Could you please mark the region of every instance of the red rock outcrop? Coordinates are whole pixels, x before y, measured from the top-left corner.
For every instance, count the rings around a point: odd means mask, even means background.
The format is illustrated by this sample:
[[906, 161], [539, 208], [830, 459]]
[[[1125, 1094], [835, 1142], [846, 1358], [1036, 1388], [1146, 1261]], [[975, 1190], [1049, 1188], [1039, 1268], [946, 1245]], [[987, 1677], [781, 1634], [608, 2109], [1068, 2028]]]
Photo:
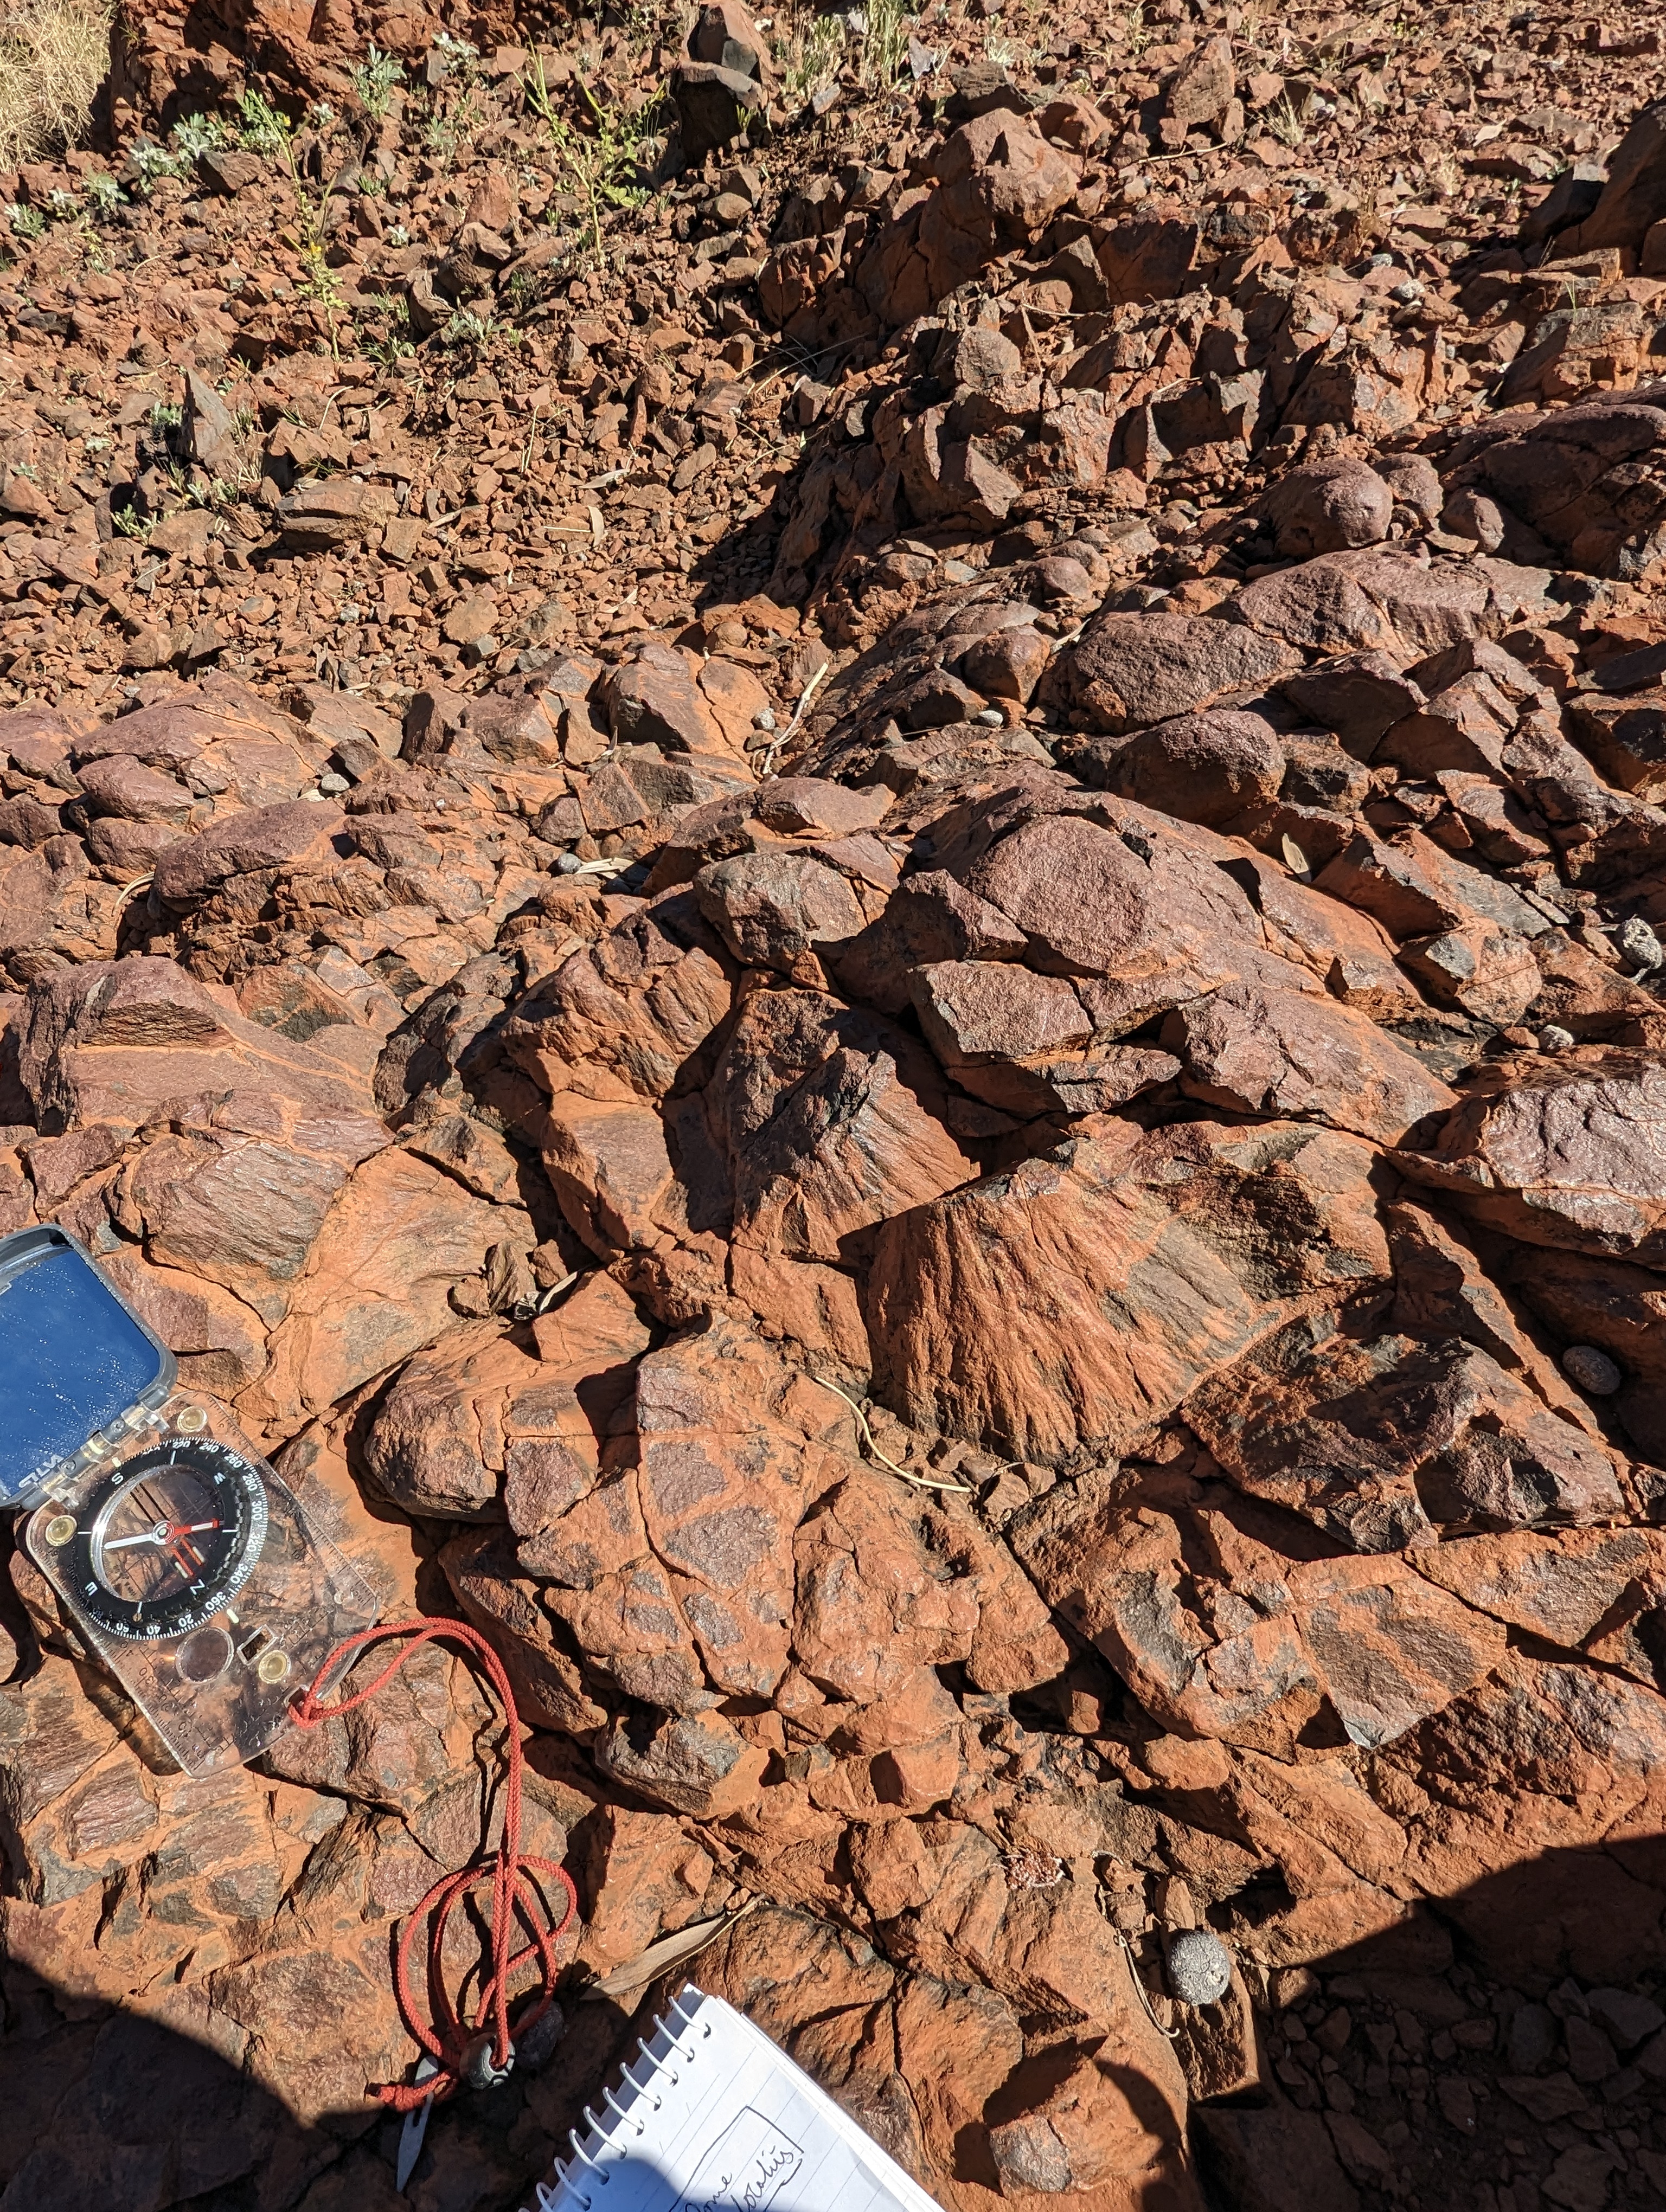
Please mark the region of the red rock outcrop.
[[[222, 9], [125, 24], [111, 113], [166, 126], [255, 81], [308, 117], [284, 166], [252, 143], [33, 165], [0, 185], [17, 267], [0, 278], [0, 1231], [56, 1219], [83, 1238], [202, 1389], [223, 1396], [374, 1585], [386, 1613], [467, 1620], [502, 1653], [526, 1730], [528, 1848], [567, 1861], [583, 1907], [559, 1954], [562, 2011], [504, 2087], [437, 2112], [410, 2200], [431, 2212], [497, 2212], [521, 2200], [666, 1985], [629, 1970], [662, 1937], [712, 1935], [695, 1972], [759, 2020], [953, 2212], [1444, 2206], [1602, 2212], [1666, 2187], [1666, 660], [1655, 321], [1660, 117], [1644, 110], [1602, 179], [1568, 171], [1618, 33], [1543, 9], [1460, 59], [1439, 29], [1274, 52], [1240, 11], [1046, 27], [1043, 91], [994, 64], [957, 7], [897, 57], [933, 117], [860, 60], [818, 87], [817, 129], [791, 136], [798, 70], [727, 0], [666, 48], [684, 155], [769, 129], [770, 160], [678, 171], [625, 33], [529, 52], [532, 17]], [[16, 1553], [0, 1608], [0, 2199], [311, 2212], [398, 2203], [365, 2085], [410, 2066], [387, 1969], [389, 1928], [491, 1831], [494, 1717], [465, 1662], [433, 1647], [370, 1705], [205, 1784], [174, 1774]], [[599, 159], [632, 112], [641, 158], [580, 210], [537, 90]], [[1226, 1994], [1183, 2004], [1174, 1938], [1205, 1926], [1228, 1946]], [[1541, 185], [1484, 214], [1428, 164], [1443, 132], [1482, 180]], [[377, 115], [352, 77], [370, 38], [407, 67]], [[291, 252], [299, 179], [319, 252]]]

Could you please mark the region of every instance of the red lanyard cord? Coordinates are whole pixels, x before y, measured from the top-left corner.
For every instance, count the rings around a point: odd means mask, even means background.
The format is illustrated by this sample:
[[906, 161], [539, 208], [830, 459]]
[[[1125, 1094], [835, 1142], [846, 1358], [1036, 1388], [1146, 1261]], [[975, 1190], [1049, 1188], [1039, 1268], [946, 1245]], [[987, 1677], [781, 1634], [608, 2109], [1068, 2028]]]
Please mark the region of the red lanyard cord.
[[[364, 1630], [337, 1644], [293, 1710], [295, 1723], [305, 1729], [351, 1711], [372, 1699], [418, 1648], [443, 1638], [465, 1646], [479, 1662], [504, 1710], [506, 1778], [504, 1820], [499, 1844], [489, 1865], [472, 1865], [445, 1877], [433, 1886], [404, 1925], [395, 1953], [394, 1978], [400, 2014], [409, 2033], [435, 2063], [438, 2072], [420, 2084], [386, 2084], [369, 2093], [397, 2112], [450, 2097], [464, 2080], [474, 2048], [489, 2027], [491, 2066], [501, 2075], [513, 2063], [514, 2044], [508, 2014], [510, 1983], [517, 1972], [535, 1957], [542, 1982], [538, 2004], [514, 2024], [523, 2036], [552, 2004], [557, 1966], [554, 1948], [578, 1909], [573, 1882], [558, 1863], [520, 1853], [523, 1762], [518, 1714], [509, 1679], [495, 1649], [469, 1625], [453, 1620], [410, 1620]], [[443, 1960], [446, 1929], [454, 1908], [473, 1891], [490, 1888], [490, 1972], [481, 1990], [473, 2028], [468, 2027], [447, 1993]], [[398, 1639], [403, 1647], [368, 1686], [335, 1704], [319, 1703], [319, 1689], [353, 1654], [382, 1639]], [[429, 1923], [429, 2020], [419, 2013], [411, 1988], [413, 1947], [425, 1922]], [[565, 1893], [565, 1905], [559, 1923], [532, 1875], [544, 1876]], [[511, 1954], [516, 1918], [532, 1940]]]

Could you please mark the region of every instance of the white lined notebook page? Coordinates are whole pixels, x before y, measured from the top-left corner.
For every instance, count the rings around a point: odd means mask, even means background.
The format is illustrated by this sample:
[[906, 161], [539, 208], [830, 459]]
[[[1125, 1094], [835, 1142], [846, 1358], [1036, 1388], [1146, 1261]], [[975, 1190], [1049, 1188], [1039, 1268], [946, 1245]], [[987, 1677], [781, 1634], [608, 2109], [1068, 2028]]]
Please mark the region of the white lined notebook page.
[[570, 2136], [571, 2154], [537, 2191], [539, 2212], [939, 2212], [930, 2197], [757, 2027], [723, 2002], [688, 1984], [628, 2067], [624, 2083], [599, 2113], [587, 2112], [588, 2130]]

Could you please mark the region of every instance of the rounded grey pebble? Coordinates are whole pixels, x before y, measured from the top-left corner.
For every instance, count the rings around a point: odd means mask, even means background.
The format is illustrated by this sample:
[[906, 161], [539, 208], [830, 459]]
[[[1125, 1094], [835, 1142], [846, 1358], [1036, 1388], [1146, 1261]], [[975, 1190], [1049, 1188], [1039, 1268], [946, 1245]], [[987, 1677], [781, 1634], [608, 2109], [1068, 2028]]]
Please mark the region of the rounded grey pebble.
[[1654, 929], [1641, 917], [1633, 916], [1624, 921], [1617, 933], [1617, 942], [1620, 950], [1642, 969], [1651, 970], [1666, 963], [1666, 951]]
[[1621, 1370], [1605, 1352], [1591, 1346], [1578, 1345], [1568, 1347], [1561, 1356], [1561, 1364], [1567, 1376], [1588, 1394], [1602, 1396], [1610, 1396], [1619, 1390], [1624, 1379]]
[[766, 732], [773, 732], [776, 727], [776, 718], [772, 709], [765, 706], [753, 716], [753, 728]]
[[554, 866], [556, 872], [564, 874], [576, 873], [583, 865], [575, 854], [569, 851], [564, 851], [557, 855]]
[[1214, 2003], [1225, 1995], [1231, 1980], [1231, 1956], [1219, 1937], [1207, 1929], [1177, 1930], [1168, 1940], [1166, 1952], [1167, 1977], [1172, 1995], [1180, 2002], [1195, 2008]]
[[1559, 1025], [1548, 1025], [1539, 1033], [1540, 1048], [1545, 1052], [1559, 1052], [1572, 1048], [1575, 1042], [1572, 1034]]
[[969, 718], [976, 723], [992, 727], [1002, 726], [1006, 718], [998, 708], [986, 708], [976, 711]]

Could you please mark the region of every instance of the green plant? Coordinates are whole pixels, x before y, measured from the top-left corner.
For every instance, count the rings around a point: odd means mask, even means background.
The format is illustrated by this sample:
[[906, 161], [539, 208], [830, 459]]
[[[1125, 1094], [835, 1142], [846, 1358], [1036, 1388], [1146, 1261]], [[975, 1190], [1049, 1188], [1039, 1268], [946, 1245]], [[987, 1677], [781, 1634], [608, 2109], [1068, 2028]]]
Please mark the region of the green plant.
[[410, 234], [404, 224], [397, 223], [387, 227], [384, 234], [385, 242], [397, 249], [410, 244]]
[[53, 148], [76, 143], [86, 129], [97, 89], [110, 69], [110, 9], [106, 0], [8, 0], [0, 11], [0, 168], [11, 168]]
[[96, 216], [107, 216], [118, 207], [125, 204], [125, 198], [114, 176], [106, 170], [91, 173], [85, 179], [84, 191], [92, 212]]
[[231, 135], [225, 124], [216, 116], [198, 112], [183, 118], [174, 125], [170, 134], [171, 143], [177, 155], [185, 162], [194, 162], [204, 154], [228, 144]]
[[456, 309], [441, 334], [442, 343], [448, 346], [469, 345], [477, 347], [486, 344], [496, 331], [496, 324], [489, 313], [483, 316], [469, 310]]
[[988, 58], [998, 67], [1007, 70], [1025, 69], [1032, 65], [1037, 50], [1020, 40], [1009, 37], [993, 27], [985, 35], [985, 52]]
[[[325, 223], [329, 195], [327, 184], [314, 194], [303, 173], [295, 125], [257, 91], [246, 91], [240, 96], [240, 137], [246, 146], [281, 159], [289, 177], [295, 204], [295, 230], [280, 235], [299, 255], [302, 269], [296, 288], [299, 296], [324, 307], [330, 325], [330, 349], [338, 354], [338, 318], [344, 301], [339, 277], [327, 262]], [[309, 118], [329, 118], [330, 111], [317, 106], [308, 111]]]
[[185, 418], [182, 404], [159, 402], [152, 405], [148, 419], [151, 428], [164, 433], [181, 426]]
[[653, 106], [633, 112], [599, 103], [581, 77], [574, 79], [582, 103], [579, 126], [558, 106], [548, 86], [541, 55], [536, 52], [521, 84], [528, 106], [545, 125], [559, 162], [573, 182], [585, 211], [579, 250], [599, 259], [605, 210], [639, 207], [648, 197], [648, 188], [640, 179], [640, 159], [644, 143], [653, 133]]
[[81, 213], [80, 203], [74, 193], [59, 188], [53, 188], [48, 195], [48, 207], [53, 219], [61, 221], [70, 220]]
[[149, 141], [140, 139], [131, 149], [129, 160], [137, 174], [141, 191], [148, 194], [157, 179], [178, 175], [181, 165], [178, 158], [164, 147]]
[[175, 478], [177, 487], [189, 503], [215, 512], [235, 501], [239, 495], [237, 485], [222, 478], [209, 478], [199, 474], [187, 478], [183, 471], [171, 470], [169, 474]]
[[386, 302], [386, 329], [380, 332], [361, 332], [359, 343], [364, 356], [389, 368], [413, 356], [416, 349], [410, 337], [409, 305], [403, 296], [395, 296]]
[[866, 0], [866, 27], [863, 40], [862, 67], [864, 77], [886, 85], [894, 82], [906, 58], [911, 17], [905, 13], [903, 0]]
[[141, 540], [148, 540], [155, 526], [157, 517], [139, 514], [132, 507], [112, 509], [112, 523], [115, 531], [124, 536]]
[[841, 18], [795, 5], [782, 46], [783, 70], [787, 103], [791, 108], [801, 107], [836, 76], [842, 59], [846, 35]]
[[[482, 120], [477, 67], [478, 49], [467, 40], [441, 30], [434, 40], [434, 49], [447, 64], [440, 84], [435, 87], [431, 111], [423, 131], [423, 144], [428, 153], [439, 158], [447, 172], [460, 145], [467, 143]], [[461, 92], [450, 109], [446, 106], [445, 82], [454, 79]]]
[[241, 143], [249, 149], [270, 155], [278, 154], [289, 141], [293, 126], [258, 90], [249, 89], [240, 94], [238, 104], [240, 122], [237, 135]]
[[[448, 171], [460, 145], [468, 143], [479, 125], [482, 114], [479, 88], [472, 64], [473, 49], [469, 48], [455, 75], [461, 91], [454, 105], [447, 109], [443, 85], [435, 91], [434, 106], [423, 131], [425, 150], [441, 159], [444, 170]], [[467, 42], [455, 41], [460, 48]]]
[[393, 88], [404, 76], [404, 65], [393, 56], [380, 52], [373, 41], [368, 48], [366, 61], [355, 66], [349, 71], [355, 92], [366, 113], [378, 124], [386, 116]]
[[41, 236], [46, 228], [46, 218], [41, 210], [14, 202], [9, 204], [7, 210], [10, 229], [16, 236], [27, 240], [33, 240]]
[[331, 326], [331, 351], [337, 351], [335, 325], [345, 300], [340, 278], [320, 253], [302, 247], [302, 270], [296, 284], [297, 296], [325, 308]]

